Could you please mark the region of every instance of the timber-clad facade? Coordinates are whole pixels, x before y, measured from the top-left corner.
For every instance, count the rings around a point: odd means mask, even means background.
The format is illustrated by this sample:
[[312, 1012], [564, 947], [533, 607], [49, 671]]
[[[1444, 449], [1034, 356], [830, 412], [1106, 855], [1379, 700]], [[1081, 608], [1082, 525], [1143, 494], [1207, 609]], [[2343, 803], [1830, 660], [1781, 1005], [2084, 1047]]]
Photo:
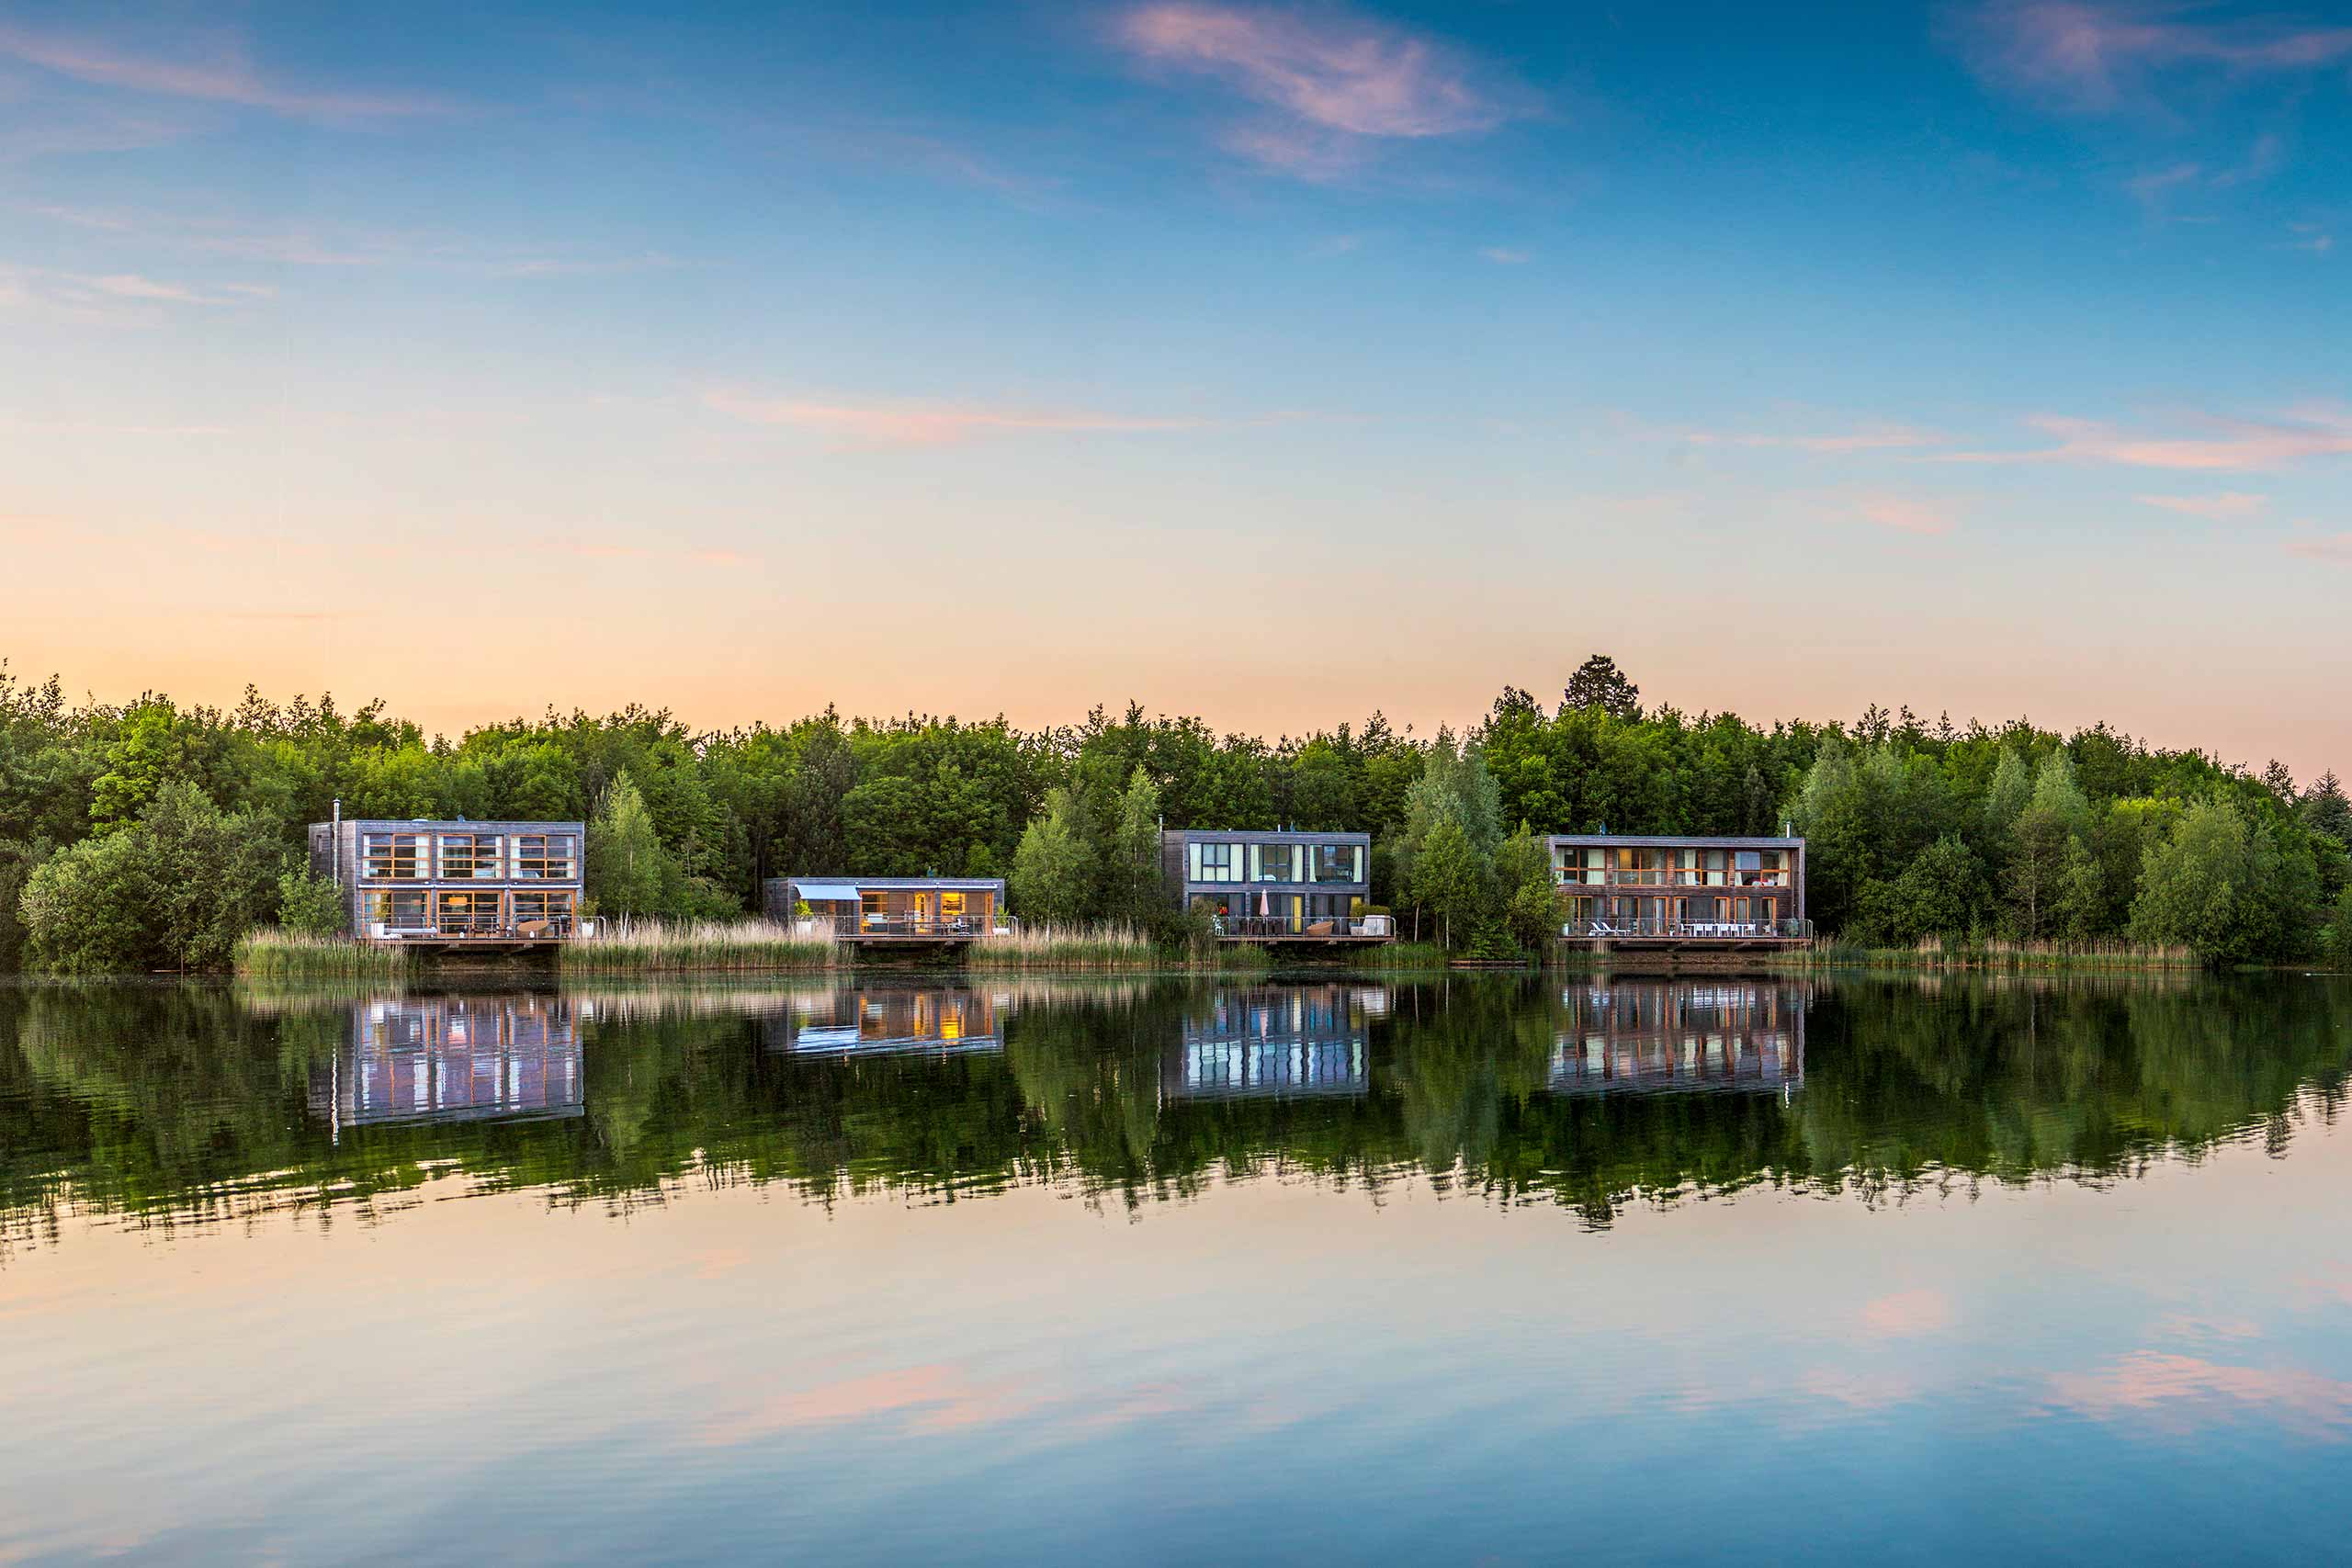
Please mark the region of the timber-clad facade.
[[1799, 942], [1811, 935], [1805, 909], [1805, 841], [1801, 838], [1592, 835], [1555, 835], [1547, 840], [1567, 940], [1702, 942]]
[[342, 888], [348, 928], [363, 940], [390, 942], [535, 943], [567, 940], [579, 933], [584, 868], [584, 824], [578, 821], [347, 819], [310, 825], [310, 857], [312, 874], [331, 878]]

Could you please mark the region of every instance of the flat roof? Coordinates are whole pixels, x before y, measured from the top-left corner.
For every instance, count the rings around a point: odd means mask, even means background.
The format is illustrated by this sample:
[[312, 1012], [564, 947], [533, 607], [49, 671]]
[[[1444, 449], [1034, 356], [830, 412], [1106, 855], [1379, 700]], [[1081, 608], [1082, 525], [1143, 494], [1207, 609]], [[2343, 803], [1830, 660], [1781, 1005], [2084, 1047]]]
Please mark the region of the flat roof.
[[970, 877], [881, 877], [836, 874], [830, 875], [790, 876], [768, 878], [769, 883], [781, 883], [801, 888], [844, 886], [852, 890], [842, 897], [854, 897], [858, 890], [888, 891], [896, 890], [1000, 891], [1006, 887], [1003, 878]]
[[[584, 823], [575, 820], [389, 818], [346, 817], [340, 819], [343, 826], [379, 829], [425, 830], [460, 829], [474, 830], [558, 830], [584, 831]], [[311, 829], [332, 829], [336, 823], [332, 819], [310, 824]]]
[[1674, 835], [1555, 834], [1546, 836], [1547, 845], [1574, 844], [1584, 846], [1687, 847], [1747, 849], [1780, 848], [1802, 848], [1805, 842], [1804, 837], [1717, 837]]
[[1368, 843], [1372, 835], [1367, 831], [1317, 831], [1283, 829], [1172, 829], [1162, 831], [1162, 841], [1210, 840], [1240, 842], [1264, 840], [1279, 840], [1294, 842]]

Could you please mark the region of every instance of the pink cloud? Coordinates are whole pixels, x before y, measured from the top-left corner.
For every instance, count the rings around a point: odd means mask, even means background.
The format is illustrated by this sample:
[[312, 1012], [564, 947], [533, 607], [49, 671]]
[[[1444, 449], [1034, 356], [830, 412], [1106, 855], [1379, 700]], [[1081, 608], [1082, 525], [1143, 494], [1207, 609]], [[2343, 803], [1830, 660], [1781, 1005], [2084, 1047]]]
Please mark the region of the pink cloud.
[[2142, 504], [2214, 521], [2240, 520], [2258, 515], [2267, 504], [2267, 498], [2260, 494], [2242, 492], [2222, 492], [2206, 496], [2187, 496], [2143, 494], [2135, 497]]
[[1285, 118], [1287, 124], [1230, 130], [1220, 139], [1227, 147], [1282, 171], [1311, 178], [1330, 178], [1353, 167], [1363, 152], [1358, 139], [1419, 139], [1478, 133], [1493, 130], [1532, 106], [1527, 91], [1476, 69], [1467, 59], [1433, 39], [1380, 22], [1329, 12], [1309, 16], [1271, 9], [1170, 0], [1128, 11], [1115, 30], [1118, 42], [1145, 61], [1212, 76], [1239, 95]]
[[2293, 1367], [2255, 1367], [2221, 1364], [2193, 1357], [2144, 1349], [2130, 1352], [2097, 1372], [2055, 1374], [2049, 1381], [2048, 1401], [2052, 1405], [2100, 1421], [2126, 1421], [2186, 1430], [2203, 1419], [2252, 1410], [2291, 1418], [2338, 1438], [2352, 1432], [2352, 1385]]
[[1937, 536], [1951, 531], [1956, 520], [1948, 505], [1894, 494], [1870, 494], [1856, 499], [1850, 513], [1863, 522], [1889, 530], [1922, 536]]
[[0, 53], [48, 71], [95, 85], [159, 96], [235, 105], [302, 118], [329, 121], [414, 117], [448, 113], [448, 106], [429, 98], [304, 89], [266, 81], [236, 49], [216, 47], [205, 60], [178, 60], [138, 54], [102, 41], [0, 25]]
[[2352, 59], [2352, 27], [2310, 28], [2259, 18], [2208, 23], [2185, 18], [2177, 7], [2058, 0], [1998, 0], [1976, 12], [1964, 28], [1962, 43], [1975, 71], [1989, 83], [2062, 109], [2087, 113], [2109, 112], [2132, 103], [2153, 102], [2154, 78], [2168, 71], [2197, 68], [2237, 77], [2312, 72]]
[[1694, 444], [1760, 448], [1785, 447], [1828, 455], [1941, 445], [1948, 438], [1939, 433], [1903, 423], [1868, 423], [1850, 431], [1804, 434], [1781, 434], [1746, 433], [1687, 432], [1684, 438]]
[[2025, 423], [2058, 441], [2058, 446], [2020, 451], [1982, 451], [1948, 454], [1939, 460], [1985, 464], [2076, 461], [2189, 472], [2262, 470], [2303, 458], [2352, 454], [2352, 412], [2314, 408], [2269, 422], [2206, 417], [2211, 434], [2186, 436], [2155, 436], [2124, 432], [2106, 423], [2053, 415], [2035, 416]]
[[1949, 1326], [1953, 1317], [1951, 1301], [1942, 1292], [1932, 1289], [1918, 1289], [1878, 1297], [1865, 1303], [1860, 1314], [1862, 1329], [1871, 1335], [1883, 1337], [1897, 1337], [1938, 1332]]
[[2328, 536], [2297, 537], [2289, 541], [2283, 546], [2288, 554], [2304, 558], [2352, 565], [2352, 531]]
[[712, 410], [752, 423], [818, 430], [862, 446], [940, 446], [989, 435], [1028, 434], [1135, 433], [1171, 432], [1202, 428], [1206, 422], [1194, 419], [1137, 417], [1081, 411], [1049, 412], [975, 407], [829, 403], [791, 398], [766, 399], [724, 389], [707, 393], [703, 401]]

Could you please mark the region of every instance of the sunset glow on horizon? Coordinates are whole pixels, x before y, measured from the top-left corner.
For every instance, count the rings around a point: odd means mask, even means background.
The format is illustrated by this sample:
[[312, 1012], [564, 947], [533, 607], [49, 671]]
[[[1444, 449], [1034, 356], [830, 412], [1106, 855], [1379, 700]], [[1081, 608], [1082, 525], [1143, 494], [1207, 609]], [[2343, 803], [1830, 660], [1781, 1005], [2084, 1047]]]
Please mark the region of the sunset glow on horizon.
[[0, 653], [12, 675], [119, 703], [153, 689], [194, 704], [329, 691], [447, 733], [548, 708], [668, 707], [696, 728], [915, 711], [1049, 727], [1126, 702], [1272, 739], [1384, 714], [1421, 732], [1475, 723], [1507, 682], [1549, 704], [1587, 653], [1611, 653], [1654, 705], [1846, 722], [1874, 702], [1966, 722], [2111, 723], [2160, 745], [2350, 773], [2352, 405], [2341, 149], [2352, 143], [2352, 31], [2312, 10], [2049, 0], [1760, 13], [1143, 2], [1073, 7], [420, 7], [0, 6]]

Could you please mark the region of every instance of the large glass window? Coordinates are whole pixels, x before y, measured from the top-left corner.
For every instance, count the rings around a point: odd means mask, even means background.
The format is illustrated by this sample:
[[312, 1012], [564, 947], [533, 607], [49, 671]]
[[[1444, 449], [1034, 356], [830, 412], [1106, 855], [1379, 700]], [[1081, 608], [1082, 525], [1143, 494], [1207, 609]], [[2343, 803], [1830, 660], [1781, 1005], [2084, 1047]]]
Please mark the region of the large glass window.
[[361, 877], [369, 880], [420, 880], [425, 876], [425, 835], [411, 833], [373, 833], [361, 836]]
[[514, 847], [514, 876], [523, 880], [572, 880], [578, 876], [576, 835], [567, 834], [525, 834], [516, 836]]
[[371, 926], [380, 926], [390, 930], [420, 930], [426, 925], [427, 906], [425, 891], [417, 889], [377, 892], [368, 896], [364, 907], [367, 922]]
[[1285, 883], [1301, 880], [1297, 873], [1299, 846], [1284, 843], [1270, 843], [1252, 846], [1252, 858], [1256, 864], [1254, 881]]
[[1363, 846], [1345, 844], [1319, 844], [1312, 849], [1313, 880], [1318, 883], [1360, 883], [1364, 881], [1363, 863]]
[[1205, 883], [1237, 882], [1241, 880], [1240, 861], [1240, 846], [1231, 843], [1195, 843], [1192, 848], [1194, 862], [1192, 880]]
[[496, 880], [504, 874], [503, 839], [498, 834], [458, 833], [440, 835], [438, 846], [439, 878], [446, 880]]
[[501, 897], [497, 893], [444, 892], [434, 895], [434, 926], [441, 935], [493, 934], [502, 925]]
[[574, 912], [574, 895], [569, 890], [531, 890], [514, 893], [514, 919], [516, 933], [522, 936], [569, 935]]

